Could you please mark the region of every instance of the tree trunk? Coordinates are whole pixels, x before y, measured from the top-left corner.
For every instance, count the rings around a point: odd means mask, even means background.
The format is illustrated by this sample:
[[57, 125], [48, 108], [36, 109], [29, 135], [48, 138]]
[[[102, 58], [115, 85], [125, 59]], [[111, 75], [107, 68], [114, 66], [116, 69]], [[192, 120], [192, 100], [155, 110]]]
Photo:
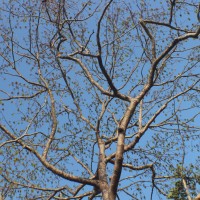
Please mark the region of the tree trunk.
[[103, 196], [103, 200], [115, 200], [116, 199], [116, 195], [115, 195], [107, 190], [102, 192], [103, 195], [101, 196]]

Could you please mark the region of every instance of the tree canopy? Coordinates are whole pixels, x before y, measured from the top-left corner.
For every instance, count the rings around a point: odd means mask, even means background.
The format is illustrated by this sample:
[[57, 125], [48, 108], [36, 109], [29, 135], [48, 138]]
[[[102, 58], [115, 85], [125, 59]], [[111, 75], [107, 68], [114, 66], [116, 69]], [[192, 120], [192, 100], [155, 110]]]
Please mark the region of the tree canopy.
[[164, 1], [158, 0], [144, 0], [129, 1], [103, 0], [99, 1], [91, 0], [27, 0], [12, 0], [6, 1], [2, 0], [0, 7], [1, 26], [0, 31], [0, 148], [1, 199], [58, 199], [62, 200], [79, 199], [97, 199], [112, 200], [116, 199], [155, 200], [159, 199], [190, 200], [198, 195], [200, 180], [199, 134], [200, 108], [200, 51], [199, 0], [168, 0]]

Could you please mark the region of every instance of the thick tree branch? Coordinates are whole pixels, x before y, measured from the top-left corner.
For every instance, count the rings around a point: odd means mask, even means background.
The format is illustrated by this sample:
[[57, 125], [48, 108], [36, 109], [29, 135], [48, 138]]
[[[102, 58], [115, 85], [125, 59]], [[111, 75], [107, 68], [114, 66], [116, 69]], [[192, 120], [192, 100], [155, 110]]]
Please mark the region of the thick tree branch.
[[58, 169], [54, 166], [52, 165], [42, 156], [34, 149], [25, 143], [20, 139], [21, 140], [17, 140], [18, 138], [9, 131], [1, 124], [0, 125], [0, 129], [11, 138], [17, 142], [19, 144], [25, 149], [29, 151], [30, 153], [34, 154], [45, 168], [49, 170], [53, 173], [65, 179], [80, 183], [89, 184], [87, 185], [97, 186], [98, 184], [99, 183], [95, 180], [92, 180], [76, 176], [66, 173], [63, 171]]
[[71, 60], [77, 63], [82, 68], [91, 84], [95, 85], [102, 93], [108, 96], [115, 97], [117, 97], [123, 100], [127, 101], [131, 101], [131, 98], [128, 96], [122, 94], [118, 92], [113, 94], [106, 90], [99, 84], [95, 81], [93, 77], [87, 68], [81, 61], [81, 60], [78, 59], [70, 56], [61, 56], [58, 58], [62, 59], [66, 59]]

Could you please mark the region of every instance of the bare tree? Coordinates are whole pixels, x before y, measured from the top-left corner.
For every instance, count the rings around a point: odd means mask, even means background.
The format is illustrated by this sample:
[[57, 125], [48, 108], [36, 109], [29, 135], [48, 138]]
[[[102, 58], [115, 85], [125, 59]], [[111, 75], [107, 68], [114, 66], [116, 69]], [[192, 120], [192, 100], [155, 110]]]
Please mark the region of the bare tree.
[[63, 0], [29, 1], [25, 0], [19, 1], [12, 0], [3, 2], [1, 6], [0, 51], [1, 60], [0, 73], [0, 99], [1, 113], [0, 118], [1, 146], [1, 188], [2, 198], [33, 199], [96, 199], [101, 198], [105, 200], [124, 199], [151, 199], [178, 198], [193, 199], [197, 194], [197, 186], [200, 182], [200, 175], [198, 169], [200, 159], [196, 153], [199, 149], [200, 77], [199, 55], [200, 45], [198, 38], [200, 34], [200, 30], [197, 17], [199, 4], [198, 0], [180, 1], [117, 1], [111, 0], [91, 1]]

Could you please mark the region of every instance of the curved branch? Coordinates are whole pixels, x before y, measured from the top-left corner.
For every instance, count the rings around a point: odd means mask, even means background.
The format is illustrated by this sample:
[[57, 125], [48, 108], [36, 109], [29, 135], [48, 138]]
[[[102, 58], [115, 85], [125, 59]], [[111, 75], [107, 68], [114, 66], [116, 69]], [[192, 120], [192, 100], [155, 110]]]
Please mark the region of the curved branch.
[[36, 150], [29, 146], [21, 140], [17, 140], [18, 138], [14, 135], [1, 124], [0, 125], [0, 129], [6, 134], [14, 140], [16, 140], [16, 143], [20, 144], [23, 148], [27, 150], [31, 153], [35, 155], [44, 167], [45, 167], [53, 173], [65, 179], [73, 181], [79, 183], [81, 183], [93, 186], [98, 186], [98, 182], [97, 180], [93, 180], [85, 178], [84, 178], [77, 176], [66, 173], [63, 171], [57, 168], [53, 165], [48, 162], [44, 157], [39, 154]]

